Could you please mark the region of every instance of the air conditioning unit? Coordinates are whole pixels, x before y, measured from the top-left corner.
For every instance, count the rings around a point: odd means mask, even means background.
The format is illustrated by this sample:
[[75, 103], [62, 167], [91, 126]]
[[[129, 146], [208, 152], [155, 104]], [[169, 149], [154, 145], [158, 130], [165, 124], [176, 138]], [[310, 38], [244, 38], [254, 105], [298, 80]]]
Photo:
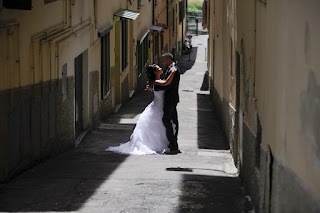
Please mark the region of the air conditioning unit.
[[4, 8], [10, 9], [27, 10], [31, 10], [32, 8], [32, 0], [2, 0], [3, 2], [2, 4]]

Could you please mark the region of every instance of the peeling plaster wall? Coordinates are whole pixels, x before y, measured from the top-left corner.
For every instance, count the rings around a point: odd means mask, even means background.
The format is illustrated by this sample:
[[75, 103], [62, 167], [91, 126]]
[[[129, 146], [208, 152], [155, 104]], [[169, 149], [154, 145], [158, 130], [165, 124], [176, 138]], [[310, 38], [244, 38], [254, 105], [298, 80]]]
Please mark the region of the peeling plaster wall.
[[[234, 152], [239, 152], [241, 161], [240, 172], [248, 193], [250, 194], [257, 211], [269, 212], [318, 212], [320, 208], [320, 148], [320, 122], [320, 55], [319, 1], [311, 0], [304, 1], [300, 0], [258, 1], [253, 0], [235, 1], [236, 7], [236, 20], [229, 19], [231, 6], [230, 1], [214, 0], [209, 3], [210, 16], [209, 31], [209, 62], [208, 67], [211, 80], [211, 91], [216, 109], [225, 128], [225, 132], [235, 156]], [[227, 59], [230, 52], [230, 46], [228, 40], [233, 29], [236, 31], [236, 50], [239, 55], [240, 79], [239, 85], [233, 82], [231, 64], [232, 60]], [[237, 93], [233, 95], [234, 87], [240, 87], [239, 109], [234, 102], [234, 96], [237, 104]], [[239, 149], [235, 149], [232, 142], [233, 138], [240, 143]], [[235, 106], [235, 112], [234, 116], [230, 106]], [[241, 119], [243, 111], [243, 123], [239, 123]]]
[[237, 50], [240, 55], [240, 92], [240, 106], [244, 114], [244, 120], [250, 127], [255, 134], [256, 130], [256, 126], [255, 103], [255, 40], [255, 4], [256, 0], [245, 0], [242, 2], [237, 2]]
[[255, 10], [256, 0], [245, 0], [241, 2], [237, 1], [237, 45], [236, 50], [239, 55], [238, 64], [240, 70], [239, 77], [240, 79], [238, 87], [240, 88], [239, 113], [243, 118], [240, 125], [239, 132], [242, 136], [240, 143], [240, 153], [241, 157], [240, 174], [248, 193], [251, 197], [254, 205], [257, 210], [259, 207], [259, 184], [260, 172], [259, 168], [260, 164], [260, 141], [262, 140], [257, 139], [257, 124], [256, 120], [258, 116], [256, 112], [255, 81], [255, 44], [256, 46], [255, 37], [255, 22], [256, 8]]
[[[0, 33], [1, 48], [0, 55], [0, 73], [3, 78], [0, 82], [1, 121], [0, 135], [1, 139], [0, 146], [1, 150], [0, 167], [0, 181], [6, 181], [14, 175], [28, 168], [38, 161], [57, 154], [75, 146], [74, 125], [74, 58], [90, 48], [91, 36], [92, 4], [85, 1], [78, 1], [73, 5], [68, 1], [61, 0], [46, 4], [40, 0], [34, 0], [32, 11], [26, 11], [2, 9], [0, 15], [1, 28]], [[65, 75], [65, 85], [68, 85], [64, 92], [62, 77], [62, 66], [67, 63], [67, 71]], [[84, 68], [84, 73], [89, 74], [91, 67], [87, 64]], [[86, 128], [89, 117], [84, 115]], [[74, 30], [72, 35], [69, 31]], [[89, 110], [87, 105], [85, 110]]]
[[[4, 181], [16, 174], [30, 167], [40, 160], [57, 154], [75, 146], [75, 58], [83, 54], [82, 96], [83, 102], [82, 113], [84, 130], [90, 129], [96, 126], [113, 112], [116, 106], [125, 103], [129, 98], [129, 92], [133, 90], [144, 89], [147, 81], [145, 73], [139, 80], [136, 75], [136, 47], [138, 37], [147, 29], [152, 26], [153, 1], [141, 0], [142, 7], [138, 10], [138, 1], [115, 1], [97, 0], [93, 1], [81, 0], [74, 1], [68, 0], [58, 0], [45, 4], [43, 0], [33, 0], [31, 11], [0, 9], [0, 75], [0, 102], [2, 103], [0, 111], [0, 169], [0, 181]], [[98, 36], [98, 30], [109, 25], [113, 25], [110, 35], [110, 79], [111, 89], [106, 98], [101, 99], [101, 40]], [[121, 9], [127, 9], [141, 13], [136, 21], [129, 21], [128, 38], [128, 65], [124, 71], [121, 67], [121, 22], [113, 18], [114, 14]], [[170, 9], [175, 8], [176, 24], [179, 16], [178, 5], [179, 0], [170, 1]], [[181, 40], [180, 26], [176, 26], [175, 40]], [[149, 63], [152, 63], [152, 43], [150, 43], [149, 54]], [[169, 39], [169, 30], [165, 30], [167, 41], [167, 50], [172, 51], [168, 45]], [[161, 18], [166, 20], [166, 12], [161, 14]], [[162, 7], [167, 2], [162, 0]]]
[[298, 0], [290, 1], [284, 0], [280, 1], [267, 1], [267, 5], [259, 3], [257, 7], [257, 50], [257, 86], [258, 112], [260, 116], [262, 129], [262, 144], [270, 146], [274, 156], [281, 165], [296, 175], [301, 187], [317, 200], [320, 200], [320, 178], [319, 131], [320, 127], [319, 118], [320, 107], [319, 102], [320, 62], [318, 57], [320, 53], [320, 30], [318, 22], [320, 18], [319, 12], [320, 2], [311, 0], [305, 1]]

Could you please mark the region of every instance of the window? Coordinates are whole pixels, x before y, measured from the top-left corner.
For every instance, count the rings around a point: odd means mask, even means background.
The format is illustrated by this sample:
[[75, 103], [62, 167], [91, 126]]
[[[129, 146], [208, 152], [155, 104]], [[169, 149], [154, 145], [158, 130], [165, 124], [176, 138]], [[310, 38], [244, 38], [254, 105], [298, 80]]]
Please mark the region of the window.
[[137, 8], [140, 9], [142, 6], [142, 0], [138, 0], [138, 4]]
[[128, 63], [128, 20], [126, 19], [122, 19], [122, 70], [123, 70], [127, 67]]
[[68, 94], [68, 85], [67, 70], [67, 64], [64, 64], [62, 67], [62, 92], [63, 100], [65, 100], [67, 98]]
[[176, 35], [174, 34], [175, 32], [175, 9], [173, 9], [172, 14], [172, 36]]
[[140, 43], [138, 43], [136, 53], [137, 51], [137, 76], [138, 78], [141, 74], [144, 68], [148, 62], [148, 48], [149, 44], [148, 35], [143, 41], [140, 45]]
[[104, 99], [107, 95], [110, 89], [110, 31], [103, 36], [101, 38], [101, 91], [102, 99]]
[[5, 0], [1, 1], [3, 3], [3, 7], [8, 9], [12, 9], [27, 10], [31, 10], [32, 8], [32, 0]]
[[157, 32], [155, 32], [154, 41], [154, 61], [155, 63], [159, 63], [158, 59], [159, 57], [159, 33]]
[[185, 17], [185, 0], [181, 1], [179, 3], [179, 21], [180, 23], [184, 21], [183, 20]]
[[164, 52], [164, 35], [165, 34], [161, 33], [161, 38], [160, 43], [161, 41], [161, 47], [160, 47], [163, 54]]
[[166, 11], [167, 23], [168, 28], [169, 26], [169, 0], [167, 0], [166, 3]]

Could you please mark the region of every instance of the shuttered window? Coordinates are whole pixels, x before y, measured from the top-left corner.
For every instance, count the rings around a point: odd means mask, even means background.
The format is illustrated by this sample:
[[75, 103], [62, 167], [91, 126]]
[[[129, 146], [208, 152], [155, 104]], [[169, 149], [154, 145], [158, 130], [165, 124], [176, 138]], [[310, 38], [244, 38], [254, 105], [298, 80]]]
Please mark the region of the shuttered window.
[[0, 2], [0, 4], [3, 3], [3, 7], [9, 9], [14, 9], [27, 10], [31, 10], [32, 8], [32, 0], [4, 0]]
[[183, 0], [179, 2], [179, 21], [180, 23], [183, 22], [183, 21], [185, 17], [185, 8], [186, 10], [185, 4], [185, 0]]
[[160, 43], [161, 41], [161, 48], [160, 46], [162, 53], [166, 52], [164, 50], [164, 35], [165, 34], [161, 33], [161, 38]]
[[138, 43], [137, 48], [137, 64], [138, 66], [137, 71], [137, 77], [139, 77], [144, 69], [146, 65], [148, 62], [148, 48], [149, 44], [148, 35], [143, 41], [140, 45], [140, 43]]
[[104, 99], [107, 95], [110, 89], [110, 33], [106, 33], [105, 35], [101, 37], [101, 91], [102, 99]]
[[142, 0], [138, 0], [137, 3], [138, 3], [137, 7], [139, 10], [142, 6]]
[[68, 94], [68, 85], [67, 70], [67, 64], [64, 64], [62, 67], [62, 92], [63, 100], [65, 100], [67, 98]]
[[169, 28], [169, 0], [167, 0], [166, 3], [166, 15], [167, 19], [166, 22], [167, 20], [167, 25]]
[[128, 63], [128, 20], [126, 19], [122, 19], [122, 70], [123, 70], [127, 67]]
[[154, 61], [155, 63], [159, 63], [159, 59], [158, 61], [159, 57], [159, 34], [160, 34], [159, 32], [155, 32], [154, 39]]
[[175, 9], [173, 9], [172, 12], [172, 36], [175, 36]]

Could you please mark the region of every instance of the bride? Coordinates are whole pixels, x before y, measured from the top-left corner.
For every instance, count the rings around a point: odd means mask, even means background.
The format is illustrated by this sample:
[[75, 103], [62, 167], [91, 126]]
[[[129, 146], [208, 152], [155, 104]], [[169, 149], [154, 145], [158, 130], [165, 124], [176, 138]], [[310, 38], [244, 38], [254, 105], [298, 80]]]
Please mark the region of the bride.
[[161, 67], [155, 65], [149, 65], [146, 72], [149, 78], [149, 83], [154, 86], [154, 98], [152, 102], [147, 106], [140, 116], [135, 128], [130, 138], [130, 141], [115, 147], [110, 147], [105, 150], [123, 154], [141, 155], [154, 154], [162, 154], [170, 151], [168, 147], [169, 143], [168, 138], [167, 140], [166, 130], [162, 120], [163, 116], [164, 90], [157, 91], [157, 88], [164, 86], [168, 86], [172, 82], [176, 69], [172, 68], [171, 73], [166, 80], [161, 80], [160, 77], [163, 72]]

